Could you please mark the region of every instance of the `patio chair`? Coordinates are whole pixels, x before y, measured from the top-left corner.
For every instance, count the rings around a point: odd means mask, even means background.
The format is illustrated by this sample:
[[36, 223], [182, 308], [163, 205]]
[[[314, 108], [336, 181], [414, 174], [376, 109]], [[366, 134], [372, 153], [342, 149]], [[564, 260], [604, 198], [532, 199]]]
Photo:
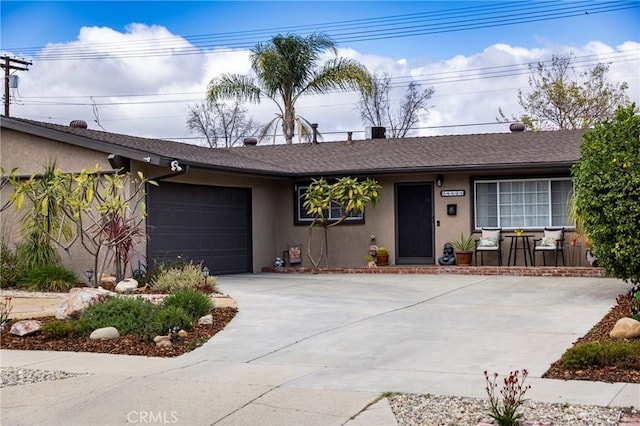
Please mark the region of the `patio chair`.
[[543, 238], [534, 240], [533, 266], [535, 266], [536, 253], [542, 253], [543, 265], [546, 266], [546, 253], [551, 252], [555, 254], [555, 266], [558, 267], [558, 255], [561, 255], [563, 266], [566, 266], [564, 254], [564, 227], [557, 228], [545, 227]]
[[479, 239], [476, 239], [475, 244], [475, 266], [477, 266], [478, 260], [478, 254], [480, 254], [481, 259], [481, 263], [484, 267], [484, 252], [492, 252], [496, 253], [498, 261], [498, 266], [502, 266], [502, 228], [494, 228], [484, 227], [480, 229], [482, 233]]

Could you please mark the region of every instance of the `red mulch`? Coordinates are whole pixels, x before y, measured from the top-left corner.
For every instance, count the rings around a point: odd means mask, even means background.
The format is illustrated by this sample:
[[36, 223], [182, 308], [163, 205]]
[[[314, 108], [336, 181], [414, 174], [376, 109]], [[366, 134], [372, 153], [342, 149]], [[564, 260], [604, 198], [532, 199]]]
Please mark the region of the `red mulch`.
[[[175, 357], [190, 351], [203, 344], [221, 330], [233, 319], [237, 312], [236, 308], [217, 308], [212, 311], [213, 319], [213, 325], [196, 325], [189, 331], [187, 337], [175, 339], [173, 348], [162, 349], [136, 335], [127, 335], [111, 340], [91, 340], [87, 338], [50, 338], [41, 333], [37, 333], [31, 336], [18, 337], [9, 333], [11, 323], [0, 334], [0, 345], [1, 349], [30, 350], [67, 351], [78, 352], [97, 352], [101, 353], [135, 355], [154, 357]], [[36, 318], [43, 323], [54, 321], [54, 317]]]
[[[581, 368], [568, 368], [563, 366], [561, 360], [556, 360], [542, 377], [547, 378], [567, 380], [585, 380], [590, 381], [640, 383], [640, 371], [635, 369], [625, 369], [613, 367], [605, 367], [597, 368], [593, 367]], [[621, 318], [629, 316], [630, 310], [630, 300], [627, 298], [619, 301], [600, 322], [593, 327], [586, 335], [578, 339], [573, 343], [597, 341], [595, 342], [615, 341], [620, 339], [613, 339], [609, 337], [609, 333], [617, 321]]]

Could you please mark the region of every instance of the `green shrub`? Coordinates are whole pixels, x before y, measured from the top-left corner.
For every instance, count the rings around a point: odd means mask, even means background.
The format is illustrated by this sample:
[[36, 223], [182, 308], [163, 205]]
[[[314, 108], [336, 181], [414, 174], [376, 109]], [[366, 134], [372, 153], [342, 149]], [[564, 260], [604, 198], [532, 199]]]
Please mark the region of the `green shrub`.
[[598, 367], [611, 366], [621, 368], [640, 368], [640, 341], [621, 341], [617, 342], [591, 342], [579, 343], [565, 352], [561, 359], [565, 367], [578, 368], [591, 366]]
[[58, 265], [60, 261], [59, 255], [52, 246], [49, 238], [40, 231], [36, 229], [31, 231], [27, 236], [20, 241], [16, 248], [16, 256], [22, 267], [28, 270], [42, 266], [53, 265]]
[[620, 278], [626, 282], [640, 283], [640, 263], [637, 258], [640, 242], [638, 238], [638, 223], [640, 223], [640, 210], [638, 206], [638, 183], [640, 179], [640, 145], [638, 141], [640, 134], [640, 115], [635, 104], [617, 107], [614, 119], [607, 119], [596, 122], [592, 128], [586, 129], [582, 139], [579, 159], [572, 169], [574, 181], [575, 212], [592, 244], [599, 266], [603, 267], [608, 276]]
[[88, 329], [93, 330], [104, 327], [114, 327], [119, 331], [120, 335], [139, 334], [143, 334], [146, 330], [149, 323], [153, 320], [158, 309], [156, 305], [146, 302], [139, 298], [117, 297], [106, 300], [102, 303], [91, 306], [85, 311], [81, 317], [81, 321], [83, 321]]
[[[180, 268], [171, 268], [163, 271], [155, 278], [151, 281], [150, 286], [155, 291], [170, 293], [174, 293], [183, 289], [195, 289], [202, 285], [205, 280], [200, 265], [191, 264], [187, 264]], [[207, 277], [207, 283], [215, 289], [215, 277]]]
[[177, 306], [164, 306], [157, 310], [151, 322], [151, 326], [147, 328], [147, 335], [152, 338], [157, 335], [166, 335], [170, 333], [175, 333], [181, 329], [190, 330], [193, 324], [193, 320], [185, 310]]
[[29, 270], [25, 278], [18, 284], [22, 287], [25, 287], [32, 291], [41, 291], [62, 292], [67, 291], [76, 286], [78, 282], [78, 278], [75, 273], [57, 265], [45, 265], [33, 268]]
[[179, 256], [176, 258], [171, 260], [163, 259], [161, 260], [157, 259], [153, 259], [153, 267], [145, 273], [144, 277], [139, 282], [143, 284], [150, 284], [156, 280], [161, 274], [167, 270], [172, 269], [183, 269], [187, 265], [191, 263], [188, 259], [181, 256]]
[[25, 276], [25, 271], [24, 269], [18, 260], [17, 255], [9, 248], [7, 243], [3, 240], [0, 246], [0, 287], [4, 288], [16, 286]]
[[196, 320], [201, 317], [210, 313], [213, 308], [213, 304], [210, 298], [201, 292], [187, 289], [183, 289], [165, 298], [163, 302], [163, 307], [168, 307], [173, 306], [181, 308], [190, 316], [192, 320]]
[[49, 322], [42, 325], [41, 332], [45, 335], [52, 338], [67, 338], [65, 337], [75, 338], [88, 335], [92, 330], [88, 329], [86, 323], [80, 320], [72, 321], [57, 320], [55, 321]]

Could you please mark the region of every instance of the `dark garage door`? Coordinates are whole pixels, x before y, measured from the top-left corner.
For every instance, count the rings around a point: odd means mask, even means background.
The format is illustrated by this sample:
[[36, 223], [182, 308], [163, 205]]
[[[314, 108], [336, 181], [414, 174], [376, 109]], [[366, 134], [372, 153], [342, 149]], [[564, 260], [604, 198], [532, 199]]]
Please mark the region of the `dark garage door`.
[[251, 247], [251, 189], [193, 185], [162, 182], [158, 186], [148, 185], [147, 206], [148, 210], [147, 225], [148, 244], [147, 253], [149, 268], [153, 268], [154, 260], [171, 261], [179, 255], [196, 262], [201, 262], [210, 269], [212, 274], [224, 274], [252, 272]]

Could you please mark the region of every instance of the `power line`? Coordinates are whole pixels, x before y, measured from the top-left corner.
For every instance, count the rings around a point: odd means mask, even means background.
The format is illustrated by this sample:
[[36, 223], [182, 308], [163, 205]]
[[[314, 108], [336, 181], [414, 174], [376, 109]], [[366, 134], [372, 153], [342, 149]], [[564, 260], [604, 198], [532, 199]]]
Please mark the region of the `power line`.
[[42, 48], [13, 48], [22, 51], [26, 55], [36, 55], [40, 52], [38, 60], [43, 61], [67, 60], [76, 59], [81, 60], [94, 59], [193, 55], [204, 53], [227, 52], [234, 49], [247, 49], [268, 40], [275, 30], [296, 30], [307, 34], [319, 29], [330, 36], [339, 44], [419, 36], [423, 35], [454, 32], [568, 18], [579, 16], [592, 15], [640, 7], [640, 3], [622, 0], [601, 2], [584, 0], [567, 3], [552, 1], [525, 3], [521, 2], [505, 3], [459, 8], [436, 12], [427, 12], [386, 17], [370, 18], [329, 23], [245, 31], [173, 38], [115, 43], [94, 43], [80, 47], [72, 46], [41, 52]]
[[[98, 95], [92, 94], [88, 95], [21, 97], [21, 101], [26, 105], [75, 106], [86, 106], [90, 105], [107, 106], [179, 103], [198, 102], [202, 101], [205, 93], [201, 92], [172, 92], [170, 93], [129, 94]], [[531, 63], [520, 63], [514, 64], [466, 69], [466, 70], [447, 71], [398, 77], [391, 77], [391, 88], [405, 88], [411, 83], [430, 85], [452, 84], [469, 81], [500, 78], [513, 77], [531, 73]], [[626, 51], [609, 53], [600, 56], [596, 54], [572, 57], [572, 64], [576, 64], [582, 67], [589, 67], [608, 60], [608, 63], [618, 63], [639, 59], [640, 49]], [[199, 98], [188, 98], [155, 100], [96, 102], [60, 102], [59, 99], [86, 99], [90, 98], [99, 99], [107, 98], [112, 100], [119, 98], [147, 98], [177, 96], [184, 96], [199, 95]], [[551, 64], [552, 60], [535, 62], [547, 65]], [[336, 90], [327, 93], [337, 93], [341, 92]], [[51, 102], [46, 99], [57, 99]]]

